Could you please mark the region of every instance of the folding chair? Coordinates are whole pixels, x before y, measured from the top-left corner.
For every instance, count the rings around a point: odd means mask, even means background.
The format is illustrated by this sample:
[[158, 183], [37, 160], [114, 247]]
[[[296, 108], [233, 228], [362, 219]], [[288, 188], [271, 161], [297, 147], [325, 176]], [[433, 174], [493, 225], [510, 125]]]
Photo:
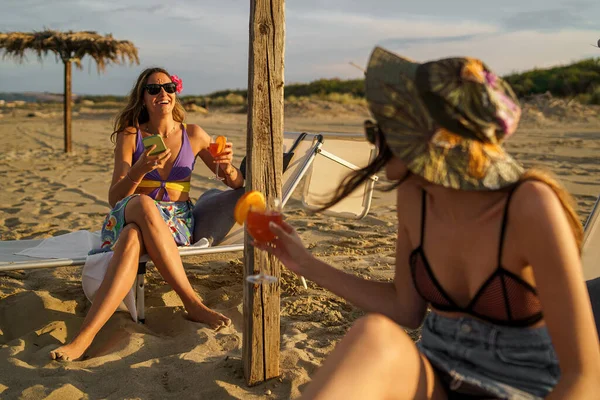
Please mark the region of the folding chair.
[[584, 226], [584, 235], [582, 249], [582, 264], [584, 276], [594, 315], [596, 326], [600, 331], [600, 230], [599, 209], [600, 196], [594, 206]]
[[[317, 151], [320, 157], [316, 158], [307, 177], [302, 200], [304, 207], [310, 210], [315, 210], [322, 207], [321, 206], [330, 199], [349, 172], [366, 166], [376, 157], [377, 151], [375, 147], [363, 139], [365, 135], [359, 134], [329, 133], [320, 133], [323, 137], [323, 144]], [[378, 177], [373, 175], [346, 198], [323, 213], [343, 218], [360, 219], [367, 215], [370, 208], [374, 185]]]
[[592, 210], [584, 226], [584, 235], [582, 249], [582, 263], [585, 281], [600, 278], [600, 229], [599, 208], [598, 204], [600, 200], [600, 197], [594, 205]]
[[[352, 170], [363, 167], [371, 160], [374, 154], [373, 146], [357, 141], [360, 135], [327, 135], [327, 150], [323, 149], [325, 134], [289, 133], [285, 132], [283, 146], [285, 152], [294, 146], [294, 154], [282, 178], [283, 207], [284, 207], [306, 174], [311, 169], [309, 190], [304, 193], [303, 203], [310, 208], [314, 208], [316, 199], [323, 191], [335, 189], [340, 182], [340, 178]], [[0, 241], [0, 272], [5, 271], [85, 265], [86, 256], [68, 258], [36, 258], [15, 254], [25, 250], [37, 247], [46, 239], [28, 240]], [[178, 248], [181, 257], [188, 256], [240, 251], [244, 249], [244, 231], [242, 226], [235, 225], [221, 242], [217, 246], [202, 248], [187, 246]], [[371, 183], [363, 186], [361, 201], [353, 197], [346, 202], [342, 202], [332, 213], [346, 217], [354, 215], [355, 218], [364, 216], [368, 211], [373, 187]], [[138, 322], [144, 323], [144, 278], [149, 257], [145, 256], [140, 259], [135, 286], [137, 318]], [[319, 160], [317, 168], [328, 168], [317, 173], [314, 164], [319, 154], [336, 165], [327, 166], [327, 162]], [[316, 177], [320, 175], [330, 177], [326, 186]], [[361, 153], [367, 149], [367, 156], [358, 157], [355, 153]], [[360, 210], [347, 211], [360, 204]], [[343, 157], [348, 157], [352, 162], [347, 161]], [[377, 177], [372, 178], [373, 183]]]

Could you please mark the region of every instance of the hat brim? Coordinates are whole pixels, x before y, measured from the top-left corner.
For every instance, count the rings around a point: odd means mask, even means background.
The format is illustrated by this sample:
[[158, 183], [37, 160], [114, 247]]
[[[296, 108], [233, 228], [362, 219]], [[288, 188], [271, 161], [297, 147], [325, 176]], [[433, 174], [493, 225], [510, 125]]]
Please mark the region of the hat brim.
[[524, 171], [520, 164], [500, 146], [494, 146], [492, 150], [482, 149], [482, 143], [472, 140], [465, 140], [452, 147], [438, 146], [430, 142], [424, 146], [407, 146], [407, 150], [405, 158], [399, 157], [406, 163], [409, 170], [430, 182], [441, 185], [448, 188], [473, 191], [480, 191], [497, 190], [515, 184], [520, 178]]
[[[513, 184], [519, 180], [523, 173], [523, 167], [499, 146], [494, 146], [493, 151], [481, 151], [481, 143], [465, 138], [451, 146], [441, 146], [432, 142], [432, 138], [441, 127], [432, 117], [423, 101], [416, 84], [417, 69], [422, 65], [377, 46], [373, 51], [369, 60], [365, 80], [365, 93], [370, 110], [384, 135], [386, 143], [394, 155], [406, 163], [410, 171], [433, 183], [454, 189], [471, 190], [496, 190]], [[474, 158], [470, 151], [475, 148], [479, 149], [475, 163], [479, 168], [473, 168]]]

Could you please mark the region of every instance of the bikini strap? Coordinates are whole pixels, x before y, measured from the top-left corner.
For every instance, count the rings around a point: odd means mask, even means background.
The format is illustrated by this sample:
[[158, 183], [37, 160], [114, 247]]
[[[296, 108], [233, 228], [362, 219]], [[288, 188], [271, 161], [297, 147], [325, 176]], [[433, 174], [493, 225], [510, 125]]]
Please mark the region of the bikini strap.
[[420, 242], [420, 246], [423, 246], [424, 240], [425, 225], [426, 217], [426, 193], [424, 189], [422, 191], [422, 202], [421, 229]]
[[510, 202], [512, 197], [516, 190], [520, 185], [516, 184], [510, 191], [507, 197], [502, 220], [500, 235], [499, 247], [498, 252], [498, 267], [502, 267], [502, 257], [506, 228], [508, 220], [508, 214]]

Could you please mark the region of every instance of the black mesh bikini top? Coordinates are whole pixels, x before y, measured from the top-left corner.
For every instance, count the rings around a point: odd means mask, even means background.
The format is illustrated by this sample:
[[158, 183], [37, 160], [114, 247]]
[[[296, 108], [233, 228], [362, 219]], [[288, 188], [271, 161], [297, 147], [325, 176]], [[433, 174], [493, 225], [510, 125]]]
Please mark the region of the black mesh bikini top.
[[514, 189], [509, 194], [504, 211], [500, 234], [497, 269], [483, 283], [466, 307], [459, 306], [448, 294], [436, 279], [423, 249], [425, 234], [426, 208], [426, 192], [422, 191], [422, 205], [421, 236], [419, 246], [411, 252], [409, 261], [414, 285], [419, 294], [436, 309], [444, 311], [461, 312], [495, 324], [507, 326], [522, 327], [533, 325], [543, 318], [541, 305], [534, 287], [515, 274], [502, 267], [502, 253], [509, 205]]

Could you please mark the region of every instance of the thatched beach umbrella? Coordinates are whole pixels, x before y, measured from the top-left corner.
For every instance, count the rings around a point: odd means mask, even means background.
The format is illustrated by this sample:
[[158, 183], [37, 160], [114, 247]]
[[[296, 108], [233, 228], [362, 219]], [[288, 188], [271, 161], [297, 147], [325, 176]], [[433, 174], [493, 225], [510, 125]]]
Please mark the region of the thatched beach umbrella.
[[85, 56], [89, 56], [95, 60], [98, 73], [103, 72], [108, 64], [139, 63], [137, 48], [129, 41], [116, 40], [109, 34], [104, 36], [90, 31], [76, 32], [70, 31], [64, 32], [49, 30], [38, 32], [14, 32], [0, 33], [0, 51], [3, 51], [3, 58], [11, 58], [21, 62], [25, 59], [26, 51], [33, 51], [41, 62], [48, 53], [54, 53], [57, 59], [60, 58], [64, 64], [64, 116], [65, 152], [71, 152], [71, 63], [75, 64], [78, 69], [82, 69], [81, 59]]

